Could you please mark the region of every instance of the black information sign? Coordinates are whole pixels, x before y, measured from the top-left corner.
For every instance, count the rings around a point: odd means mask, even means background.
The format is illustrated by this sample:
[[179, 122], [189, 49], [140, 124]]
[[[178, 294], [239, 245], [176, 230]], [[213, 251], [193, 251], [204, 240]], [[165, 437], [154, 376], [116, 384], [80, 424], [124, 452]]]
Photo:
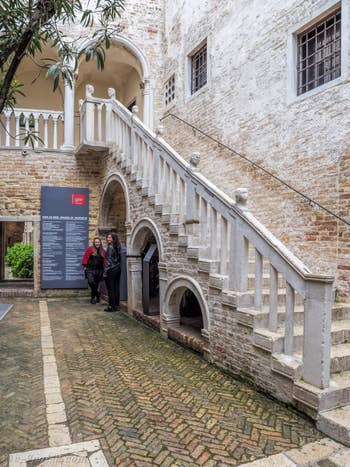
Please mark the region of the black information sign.
[[41, 285], [42, 289], [53, 288], [86, 288], [87, 284], [84, 278], [81, 261], [88, 244], [89, 200], [89, 191], [85, 188], [43, 187], [41, 189]]

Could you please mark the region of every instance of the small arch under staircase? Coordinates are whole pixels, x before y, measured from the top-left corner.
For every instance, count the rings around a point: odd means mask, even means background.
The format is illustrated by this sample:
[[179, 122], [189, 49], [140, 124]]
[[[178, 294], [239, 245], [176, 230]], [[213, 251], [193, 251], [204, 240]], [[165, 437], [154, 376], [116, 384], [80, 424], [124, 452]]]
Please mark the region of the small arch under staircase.
[[[116, 99], [114, 89], [109, 89], [109, 99], [94, 98], [90, 87], [85, 100], [81, 102], [81, 143], [77, 152], [83, 154], [89, 151], [109, 151], [131, 188], [139, 191], [152, 208], [159, 221], [182, 250], [188, 262], [195, 263], [197, 274], [205, 278], [210, 321], [207, 335], [210, 358], [217, 364], [238, 374], [240, 366], [248, 378], [258, 383], [262, 388], [291, 403], [314, 418], [322, 432], [350, 445], [350, 305], [333, 302], [333, 276], [314, 274], [257, 220], [247, 209], [247, 195], [244, 189], [237, 190], [235, 202], [198, 171], [198, 158], [194, 155], [189, 164], [164, 141], [160, 127], [155, 134], [137, 118], [136, 108], [132, 114]], [[166, 328], [167, 305], [162, 299], [165, 293], [161, 291], [160, 316]], [[268, 374], [277, 378], [275, 386], [265, 379]], [[248, 334], [250, 347], [245, 350]], [[218, 320], [218, 308], [221, 314]]]

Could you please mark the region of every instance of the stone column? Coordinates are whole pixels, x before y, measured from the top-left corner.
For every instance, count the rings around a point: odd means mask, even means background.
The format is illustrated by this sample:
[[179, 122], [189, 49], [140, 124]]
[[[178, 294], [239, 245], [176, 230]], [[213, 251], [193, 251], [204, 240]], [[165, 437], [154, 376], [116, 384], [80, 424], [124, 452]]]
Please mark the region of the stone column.
[[164, 319], [165, 314], [166, 310], [165, 298], [165, 294], [167, 286], [167, 268], [166, 263], [158, 262], [159, 278], [159, 291], [160, 325], [160, 332], [163, 337], [168, 337], [167, 330], [167, 323]]
[[142, 267], [141, 258], [127, 258], [128, 282], [128, 313], [132, 315], [134, 310], [142, 311]]
[[75, 80], [73, 79], [71, 87], [66, 80], [64, 86], [65, 93], [64, 96], [64, 142], [60, 149], [64, 150], [71, 151], [75, 149], [74, 138], [74, 111], [75, 89]]

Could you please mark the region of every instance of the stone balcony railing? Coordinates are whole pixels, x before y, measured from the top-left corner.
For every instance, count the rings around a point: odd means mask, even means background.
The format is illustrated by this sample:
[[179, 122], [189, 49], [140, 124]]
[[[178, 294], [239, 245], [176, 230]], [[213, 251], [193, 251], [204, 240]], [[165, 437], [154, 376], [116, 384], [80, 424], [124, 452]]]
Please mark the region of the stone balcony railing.
[[64, 136], [63, 131], [63, 111], [18, 108], [14, 109], [5, 109], [0, 116], [0, 147], [5, 148], [23, 148], [32, 146], [30, 142], [25, 140], [29, 132], [33, 137], [31, 138], [35, 149], [49, 149], [56, 150], [60, 148], [63, 143]]

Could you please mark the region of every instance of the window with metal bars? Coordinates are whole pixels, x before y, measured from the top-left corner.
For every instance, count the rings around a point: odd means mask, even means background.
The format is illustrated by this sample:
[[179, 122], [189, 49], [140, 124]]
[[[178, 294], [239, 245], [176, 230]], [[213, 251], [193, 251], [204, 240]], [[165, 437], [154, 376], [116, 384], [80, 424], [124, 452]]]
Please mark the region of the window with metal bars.
[[200, 49], [190, 56], [191, 62], [191, 94], [193, 94], [205, 85], [207, 84], [207, 44], [205, 43]]
[[338, 9], [306, 30], [297, 35], [297, 47], [298, 51], [297, 64], [297, 73], [298, 77], [297, 90], [297, 94], [300, 95], [341, 76], [341, 8]]
[[166, 81], [165, 86], [165, 105], [168, 106], [171, 102], [175, 100], [175, 76], [174, 74]]

